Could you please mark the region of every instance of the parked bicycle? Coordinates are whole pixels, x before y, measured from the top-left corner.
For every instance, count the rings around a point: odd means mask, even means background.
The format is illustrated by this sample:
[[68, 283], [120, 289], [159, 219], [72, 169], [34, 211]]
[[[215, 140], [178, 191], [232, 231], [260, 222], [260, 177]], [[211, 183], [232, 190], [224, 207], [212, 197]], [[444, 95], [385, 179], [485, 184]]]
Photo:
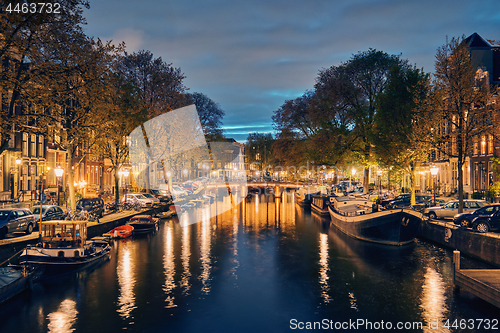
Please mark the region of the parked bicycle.
[[91, 221], [99, 223], [99, 216], [91, 212], [90, 212], [83, 210], [75, 211], [69, 208], [66, 214], [65, 220], [80, 221]]

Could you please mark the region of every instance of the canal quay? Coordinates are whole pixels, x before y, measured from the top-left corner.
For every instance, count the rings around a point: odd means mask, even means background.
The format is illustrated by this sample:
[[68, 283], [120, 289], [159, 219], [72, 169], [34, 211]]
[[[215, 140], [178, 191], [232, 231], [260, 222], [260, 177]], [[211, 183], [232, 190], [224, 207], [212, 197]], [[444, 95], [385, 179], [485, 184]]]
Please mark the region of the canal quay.
[[[488, 332], [500, 330], [499, 309], [465, 292], [456, 293], [453, 280], [454, 270], [452, 249], [418, 238], [408, 246], [385, 246], [356, 240], [340, 232], [325, 219], [296, 204], [293, 192], [285, 192], [277, 199], [273, 195], [255, 194], [244, 198], [221, 196], [214, 202], [182, 213], [176, 218], [162, 220], [156, 233], [113, 242], [109, 260], [94, 268], [65, 277], [34, 284], [31, 292], [24, 293], [0, 306], [0, 332], [58, 333], [75, 332], [281, 332], [322, 330], [437, 332]], [[489, 264], [462, 255], [460, 264], [463, 269], [493, 268]]]

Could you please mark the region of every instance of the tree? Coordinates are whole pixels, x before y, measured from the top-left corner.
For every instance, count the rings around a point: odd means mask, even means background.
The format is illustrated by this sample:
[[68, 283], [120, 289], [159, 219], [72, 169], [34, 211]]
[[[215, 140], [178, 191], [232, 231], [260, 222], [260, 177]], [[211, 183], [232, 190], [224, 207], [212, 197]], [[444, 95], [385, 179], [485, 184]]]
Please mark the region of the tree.
[[113, 84], [113, 71], [118, 54], [122, 51], [121, 46], [117, 47], [109, 43], [104, 44], [99, 40], [95, 41], [84, 34], [79, 26], [73, 26], [57, 31], [51, 31], [50, 37], [38, 56], [37, 70], [32, 75], [33, 84], [32, 89], [33, 95], [38, 97], [33, 101], [37, 107], [31, 111], [30, 116], [38, 117], [41, 128], [47, 129], [48, 135], [58, 134], [61, 138], [59, 143], [61, 148], [65, 150], [67, 155], [67, 169], [70, 203], [72, 208], [76, 209], [74, 182], [74, 168], [73, 157], [78, 147], [85, 150], [90, 148], [102, 133], [101, 128], [108, 118], [108, 113], [113, 106], [112, 99], [114, 93]]
[[351, 129], [350, 133], [353, 153], [357, 155], [358, 161], [365, 166], [363, 181], [364, 191], [368, 191], [368, 165], [373, 163], [372, 144], [371, 138], [375, 120], [376, 108], [375, 100], [377, 95], [384, 91], [389, 71], [391, 67], [405, 62], [395, 55], [390, 55], [381, 51], [371, 49], [367, 51], [358, 53], [348, 61], [338, 66], [333, 66], [320, 72], [316, 85], [316, 89], [321, 89], [328, 95], [327, 87], [336, 87], [331, 91], [335, 96], [330, 99], [334, 105], [342, 106], [351, 122]]
[[225, 114], [223, 110], [221, 109], [219, 104], [215, 102], [207, 96], [201, 93], [193, 92], [195, 93], [188, 93], [187, 98], [189, 102], [195, 104], [205, 136], [207, 140], [212, 142], [217, 141], [221, 141], [224, 139], [222, 127], [222, 119]]
[[114, 106], [108, 114], [109, 118], [105, 121], [101, 130], [104, 135], [100, 136], [97, 142], [97, 150], [103, 158], [108, 159], [111, 163], [111, 168], [114, 174], [115, 186], [115, 201], [119, 202], [119, 171], [122, 166], [129, 161], [128, 135], [143, 122], [147, 120], [147, 110], [138, 107], [138, 93], [136, 88], [129, 82], [125, 82], [122, 77], [116, 75], [115, 85]]
[[[53, 34], [62, 34], [69, 30], [84, 24], [85, 20], [82, 15], [83, 8], [90, 8], [87, 0], [62, 0], [57, 2], [61, 5], [59, 12], [37, 11], [33, 13], [29, 10], [27, 13], [11, 11], [7, 13], [7, 3], [3, 3], [0, 12], [0, 63], [3, 67], [0, 71], [0, 94], [3, 100], [0, 110], [0, 154], [6, 149], [13, 133], [13, 126], [18, 127], [26, 118], [20, 117], [21, 109], [30, 106], [39, 95], [32, 94], [34, 85], [38, 85], [33, 77], [39, 71], [46, 66], [43, 60], [45, 48], [52, 43]], [[8, 3], [14, 8], [18, 4], [26, 4], [25, 1], [15, 0]], [[25, 131], [39, 131], [34, 127], [24, 127]]]
[[475, 68], [472, 63], [470, 53], [464, 36], [460, 38], [454, 38], [439, 49], [436, 55], [434, 83], [435, 89], [433, 94], [439, 119], [443, 119], [434, 130], [434, 147], [451, 157], [457, 159], [459, 208], [459, 212], [463, 212], [463, 184], [464, 180], [463, 169], [467, 157], [472, 151], [474, 140], [487, 131], [492, 129], [494, 118], [489, 103], [492, 99], [492, 91], [489, 86], [488, 78], [481, 69]]
[[[159, 57], [155, 59], [150, 51], [143, 50], [137, 53], [126, 54], [120, 63], [118, 69], [118, 73], [125, 81], [129, 82], [137, 89], [138, 99], [137, 108], [146, 110], [148, 119], [153, 119], [175, 109], [187, 105], [187, 100], [184, 94], [185, 88], [182, 81], [185, 77], [181, 72], [180, 68], [172, 67], [172, 64], [166, 63]], [[150, 154], [152, 152], [149, 141], [160, 142], [154, 138], [155, 133], [150, 133], [147, 136], [145, 127], [141, 125], [143, 137], [147, 149], [143, 152]], [[147, 162], [144, 172], [145, 188], [150, 190], [149, 176], [150, 172], [150, 162]], [[166, 134], [162, 131], [157, 137], [164, 139]], [[156, 159], [148, 155], [147, 160], [152, 162]]]
[[251, 164], [260, 166], [260, 170], [264, 173], [267, 169], [267, 167], [272, 158], [272, 148], [274, 141], [273, 137], [271, 133], [258, 133], [250, 133], [247, 138], [247, 152], [248, 162]]
[[392, 66], [389, 72], [386, 86], [383, 92], [376, 96], [376, 104], [377, 112], [375, 116], [375, 123], [372, 141], [377, 143], [373, 146], [381, 166], [400, 168], [410, 175], [411, 191], [411, 204], [415, 204], [415, 175], [417, 166], [428, 160], [428, 150], [430, 146], [430, 139], [432, 123], [432, 112], [428, 106], [429, 101], [427, 98], [430, 87], [429, 75], [418, 69], [405, 64]]

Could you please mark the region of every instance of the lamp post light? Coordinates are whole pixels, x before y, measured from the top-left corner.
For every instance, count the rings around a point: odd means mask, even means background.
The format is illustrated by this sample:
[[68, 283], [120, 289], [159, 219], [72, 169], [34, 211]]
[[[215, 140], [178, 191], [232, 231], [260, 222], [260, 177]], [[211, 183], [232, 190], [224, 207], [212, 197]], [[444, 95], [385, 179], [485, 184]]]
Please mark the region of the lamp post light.
[[54, 169], [56, 175], [57, 181], [57, 205], [61, 204], [60, 203], [60, 184], [64, 171], [64, 169], [59, 166]]
[[[124, 195], [126, 194], [127, 186], [127, 177], [129, 176], [130, 172], [126, 169], [122, 170], [121, 169], [118, 173], [120, 177], [121, 179], [122, 177], [122, 183]], [[125, 180], [123, 180], [123, 177], [125, 177]]]
[[430, 171], [433, 177], [433, 189], [434, 195], [433, 193], [434, 201], [434, 206], [436, 206], [436, 177], [438, 173], [439, 169], [440, 168], [433, 166], [435, 167], [430, 168]]
[[[15, 160], [16, 166], [15, 172], [17, 176], [17, 190], [14, 195], [16, 197], [17, 197], [20, 190], [22, 191], [21, 187], [21, 183], [20, 178], [21, 178], [20, 167], [22, 161], [19, 157]], [[12, 190], [14, 193], [14, 188]]]

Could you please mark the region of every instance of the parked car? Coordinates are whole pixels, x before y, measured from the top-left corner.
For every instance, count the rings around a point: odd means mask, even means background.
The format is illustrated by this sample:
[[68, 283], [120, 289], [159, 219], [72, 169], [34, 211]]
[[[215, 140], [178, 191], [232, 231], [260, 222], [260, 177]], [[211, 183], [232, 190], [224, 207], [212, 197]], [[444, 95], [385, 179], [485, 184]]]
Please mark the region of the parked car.
[[153, 195], [158, 199], [159, 199], [161, 203], [167, 203], [171, 201], [172, 200], [172, 196], [168, 190], [160, 189], [156, 189], [158, 190], [151, 190]]
[[500, 211], [500, 204], [495, 204], [491, 205], [488, 205], [478, 209], [472, 212], [466, 213], [456, 214], [453, 220], [454, 223], [461, 226], [466, 227], [472, 226], [471, 222], [476, 218], [480, 216], [488, 216], [498, 211]]
[[181, 184], [183, 188], [193, 192], [198, 189], [199, 185], [197, 183], [191, 182], [185, 182]]
[[[412, 196], [408, 195], [399, 200], [394, 200], [388, 203], [386, 207], [388, 209], [403, 208], [407, 208], [411, 206], [411, 197]], [[415, 203], [418, 204], [424, 204], [428, 202], [432, 197], [433, 196], [427, 195], [416, 195], [415, 198]]]
[[142, 193], [128, 193], [122, 198], [121, 202], [126, 202], [139, 203], [142, 208], [152, 208], [154, 203], [153, 202], [150, 198], [146, 198]]
[[188, 191], [187, 191], [179, 186], [173, 185], [172, 188], [172, 193], [174, 197], [174, 199], [176, 199], [189, 195]]
[[100, 198], [83, 198], [77, 201], [76, 210], [79, 211], [83, 210], [92, 213], [96, 216], [100, 218], [102, 218], [105, 208], [104, 201]]
[[142, 193], [143, 196], [149, 199], [153, 202], [153, 206], [158, 206], [160, 203], [160, 199], [159, 199], [155, 196], [153, 194], [147, 193]]
[[408, 194], [404, 193], [406, 194], [401, 194], [391, 199], [382, 200], [381, 202], [381, 206], [385, 207], [390, 203], [393, 201], [396, 201], [401, 200], [405, 198], [410, 197], [410, 194]]
[[[42, 208], [42, 221], [59, 220], [64, 220], [65, 216], [65, 213], [61, 207], [53, 205], [43, 205]], [[31, 207], [31, 210], [37, 222], [37, 224], [40, 220], [40, 207], [39, 205]]]
[[500, 210], [496, 210], [489, 215], [480, 215], [474, 219], [471, 223], [473, 229], [482, 233], [484, 233], [490, 231], [499, 231], [500, 229]]
[[25, 208], [11, 208], [9, 209], [0, 209], [0, 239], [4, 239], [6, 234], [16, 232], [24, 232], [27, 234], [31, 234], [33, 230], [36, 226], [36, 222], [35, 217], [29, 209]]
[[[457, 215], [458, 211], [459, 201], [458, 200], [454, 200], [449, 202], [442, 206], [431, 207], [424, 209], [424, 214], [429, 216], [432, 219], [450, 218], [453, 219], [455, 215]], [[484, 206], [486, 201], [480, 200], [464, 200], [464, 206], [463, 208], [464, 212], [472, 212]]]

